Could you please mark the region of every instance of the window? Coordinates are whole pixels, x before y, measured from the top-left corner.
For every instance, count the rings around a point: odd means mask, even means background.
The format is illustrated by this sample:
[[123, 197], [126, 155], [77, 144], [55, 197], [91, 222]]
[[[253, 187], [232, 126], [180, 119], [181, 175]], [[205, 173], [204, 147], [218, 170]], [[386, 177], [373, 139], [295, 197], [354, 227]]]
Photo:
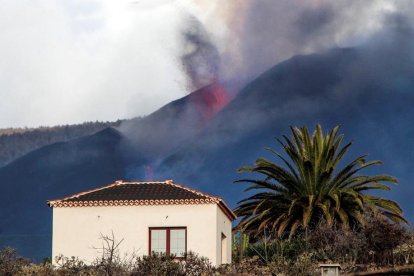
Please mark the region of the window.
[[149, 250], [150, 256], [153, 252], [158, 253], [164, 253], [168, 255], [173, 255], [179, 258], [184, 257], [186, 250], [186, 227], [153, 227], [149, 229]]
[[167, 241], [166, 230], [157, 230], [153, 229], [155, 230], [151, 230], [151, 252], [162, 253], [166, 253], [166, 243]]

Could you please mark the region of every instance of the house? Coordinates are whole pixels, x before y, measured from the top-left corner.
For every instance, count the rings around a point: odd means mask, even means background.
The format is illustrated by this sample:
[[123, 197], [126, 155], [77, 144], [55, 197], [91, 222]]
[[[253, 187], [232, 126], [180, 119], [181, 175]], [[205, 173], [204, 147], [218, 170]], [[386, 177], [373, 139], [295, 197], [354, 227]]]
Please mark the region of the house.
[[97, 249], [102, 248], [102, 237], [113, 237], [118, 241], [122, 241], [118, 247], [121, 257], [125, 254], [148, 255], [158, 252], [172, 254], [177, 257], [182, 257], [185, 252], [192, 251], [209, 258], [213, 265], [218, 265], [231, 262], [232, 221], [237, 217], [221, 198], [203, 193], [175, 183], [171, 179], [161, 182], [129, 182], [117, 181], [113, 184], [60, 199], [48, 201], [48, 205], [53, 209], [53, 220], [52, 259], [61, 254], [68, 257], [75, 256], [89, 263], [103, 253]]

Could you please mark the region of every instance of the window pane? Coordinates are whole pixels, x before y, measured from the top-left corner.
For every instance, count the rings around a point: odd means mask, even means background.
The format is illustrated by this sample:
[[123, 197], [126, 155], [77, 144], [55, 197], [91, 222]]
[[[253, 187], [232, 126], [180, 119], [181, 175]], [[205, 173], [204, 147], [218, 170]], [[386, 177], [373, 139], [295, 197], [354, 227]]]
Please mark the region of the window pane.
[[166, 253], [166, 230], [151, 230], [151, 252], [160, 253]]
[[171, 229], [170, 232], [170, 254], [174, 255], [178, 257], [183, 257], [185, 252], [186, 245], [185, 244], [185, 229]]

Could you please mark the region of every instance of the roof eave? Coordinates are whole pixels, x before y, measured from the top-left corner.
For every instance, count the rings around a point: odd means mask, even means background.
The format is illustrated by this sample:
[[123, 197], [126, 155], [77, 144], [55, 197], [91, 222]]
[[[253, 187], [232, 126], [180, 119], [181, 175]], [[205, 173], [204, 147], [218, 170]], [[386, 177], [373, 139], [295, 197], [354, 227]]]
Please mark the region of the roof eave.
[[237, 215], [228, 207], [224, 201], [224, 200], [221, 199], [218, 204], [218, 205], [220, 208], [224, 213], [230, 220], [231, 221], [233, 221], [237, 219]]

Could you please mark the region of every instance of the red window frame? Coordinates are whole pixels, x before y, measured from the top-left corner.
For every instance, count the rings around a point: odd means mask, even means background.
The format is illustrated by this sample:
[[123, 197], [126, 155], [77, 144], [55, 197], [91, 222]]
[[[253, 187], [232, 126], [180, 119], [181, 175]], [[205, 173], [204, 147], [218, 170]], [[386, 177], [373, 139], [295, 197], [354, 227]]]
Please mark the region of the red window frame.
[[[149, 248], [148, 252], [150, 257], [152, 255], [151, 244], [151, 231], [154, 230], [166, 230], [166, 255], [170, 256], [170, 231], [173, 230], [181, 230], [179, 229], [185, 230], [185, 254], [187, 251], [187, 227], [149, 227]], [[174, 257], [177, 259], [181, 259], [184, 257]]]

